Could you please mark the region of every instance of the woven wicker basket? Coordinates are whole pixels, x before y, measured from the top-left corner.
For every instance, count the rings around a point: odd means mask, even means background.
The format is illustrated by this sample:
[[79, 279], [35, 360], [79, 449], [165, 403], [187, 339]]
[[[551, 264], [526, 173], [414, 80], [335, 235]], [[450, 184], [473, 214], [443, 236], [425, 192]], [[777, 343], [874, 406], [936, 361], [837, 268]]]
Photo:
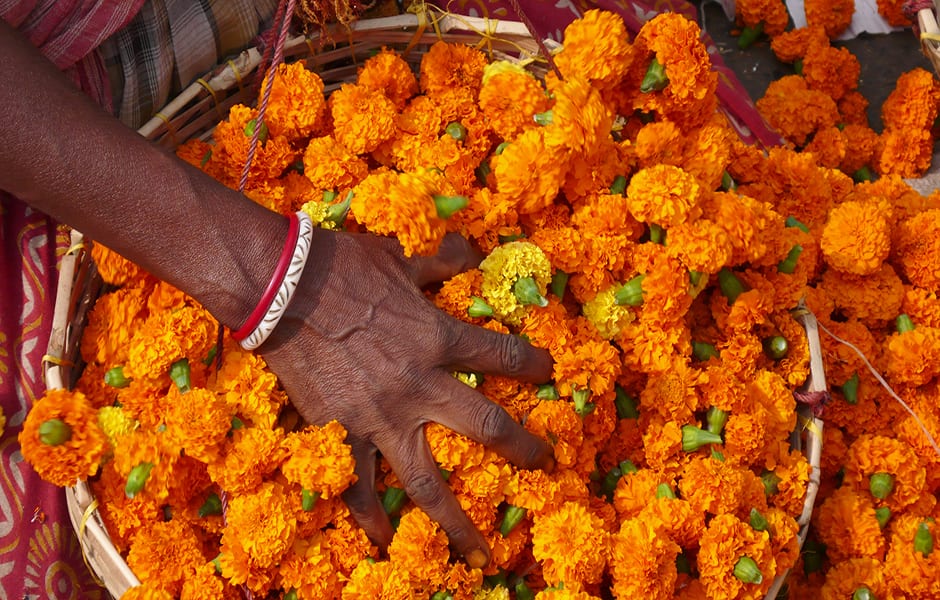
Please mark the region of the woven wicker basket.
[[[446, 15], [431, 19], [409, 13], [401, 16], [357, 21], [348, 29], [330, 31], [331, 48], [322, 51], [320, 36], [291, 38], [285, 45], [286, 61], [302, 60], [322, 78], [327, 93], [356, 78], [358, 66], [379, 48], [386, 47], [400, 50], [408, 61], [416, 66], [424, 52], [437, 40], [475, 45], [495, 56], [531, 64], [538, 53], [538, 45], [522, 23]], [[255, 95], [250, 82], [262, 57], [257, 49], [250, 49], [193, 84], [163, 109], [160, 114], [138, 130], [141, 135], [171, 150], [191, 138], [207, 138], [216, 123], [223, 119], [234, 104], [251, 102]], [[80, 341], [86, 316], [103, 286], [80, 233], [72, 232], [72, 249], [62, 261], [48, 355], [57, 359], [44, 365], [47, 389], [73, 387], [80, 373]], [[140, 583], [110, 539], [89, 484], [82, 482], [65, 490], [70, 516], [89, 568], [114, 598]], [[805, 454], [812, 468], [803, 511], [799, 518], [801, 547], [806, 536], [820, 480], [820, 459], [822, 443], [822, 422], [805, 407], [800, 407], [799, 424], [791, 438], [791, 445]], [[810, 345], [811, 374], [805, 386], [807, 391], [825, 391], [826, 385], [815, 318], [806, 311], [798, 317], [804, 325]], [[783, 586], [787, 572], [778, 576], [765, 598], [772, 600]], [[537, 63], [528, 65], [537, 75], [545, 72]]]
[[940, 26], [936, 15], [940, 14], [940, 0], [934, 0], [934, 6], [929, 8], [925, 8], [918, 11], [917, 16], [917, 25], [920, 31], [920, 39], [922, 51], [931, 62], [936, 74], [940, 77]]

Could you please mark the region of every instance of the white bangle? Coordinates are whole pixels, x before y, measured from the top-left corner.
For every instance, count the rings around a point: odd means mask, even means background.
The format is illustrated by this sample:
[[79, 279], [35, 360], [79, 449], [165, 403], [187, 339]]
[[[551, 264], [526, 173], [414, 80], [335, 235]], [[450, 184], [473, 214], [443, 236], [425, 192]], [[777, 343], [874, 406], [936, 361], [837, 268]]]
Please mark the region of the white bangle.
[[286, 273], [267, 311], [253, 331], [240, 341], [241, 346], [246, 350], [253, 350], [260, 346], [271, 334], [285, 313], [292, 299], [301, 277], [311, 248], [313, 233], [313, 225], [309, 216], [301, 210], [296, 213], [299, 228], [297, 241]]

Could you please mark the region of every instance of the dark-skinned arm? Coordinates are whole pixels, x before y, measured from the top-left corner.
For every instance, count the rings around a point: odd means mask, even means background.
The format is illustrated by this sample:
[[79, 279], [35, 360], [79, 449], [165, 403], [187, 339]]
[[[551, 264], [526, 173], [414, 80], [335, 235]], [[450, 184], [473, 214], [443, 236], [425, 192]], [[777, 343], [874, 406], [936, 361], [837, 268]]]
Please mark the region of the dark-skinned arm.
[[[521, 468], [547, 468], [552, 464], [550, 447], [513, 420], [505, 411], [450, 375], [455, 369], [512, 376], [528, 382], [544, 382], [551, 377], [551, 357], [515, 336], [500, 334], [460, 322], [432, 306], [420, 288], [476, 265], [479, 259], [461, 236], [447, 236], [437, 256], [405, 259], [396, 240], [366, 235], [317, 230], [314, 234], [311, 253], [293, 301], [273, 334], [259, 349], [305, 421], [318, 425], [336, 419], [346, 427], [356, 462], [357, 481], [344, 496], [354, 516], [373, 541], [385, 548], [392, 538], [392, 528], [375, 491], [376, 453], [387, 458], [409, 496], [445, 529], [453, 546], [473, 566], [483, 566], [490, 558], [486, 542], [461, 509], [435, 464], [422, 429], [426, 423], [437, 422], [490, 446]], [[235, 329], [245, 321], [268, 283], [287, 234], [287, 219], [252, 202], [148, 142], [94, 105], [17, 33], [0, 20], [0, 165], [0, 188], [118, 252], [199, 300], [222, 324]]]

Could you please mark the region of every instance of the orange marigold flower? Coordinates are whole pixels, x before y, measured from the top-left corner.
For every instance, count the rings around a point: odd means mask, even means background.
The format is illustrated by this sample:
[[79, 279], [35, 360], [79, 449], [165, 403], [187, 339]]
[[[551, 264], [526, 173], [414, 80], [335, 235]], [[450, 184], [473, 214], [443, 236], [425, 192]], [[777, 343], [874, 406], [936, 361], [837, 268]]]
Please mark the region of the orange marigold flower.
[[875, 512], [875, 507], [870, 493], [843, 486], [827, 497], [817, 506], [813, 515], [813, 527], [820, 541], [826, 544], [828, 558], [835, 563], [858, 557], [865, 557], [883, 561], [886, 549], [886, 540], [879, 525]]
[[229, 499], [226, 514], [226, 524], [222, 534], [220, 563], [222, 574], [236, 584], [245, 584], [256, 593], [263, 593], [269, 576], [268, 571], [277, 566], [290, 549], [294, 540], [297, 524], [293, 516], [284, 486], [275, 482], [264, 482], [251, 492], [233, 495]]
[[421, 90], [430, 96], [443, 95], [454, 93], [475, 101], [482, 85], [484, 69], [487, 63], [486, 57], [482, 52], [463, 43], [454, 43], [436, 42], [421, 58], [419, 83]]
[[909, 598], [936, 598], [938, 589], [937, 576], [940, 571], [940, 553], [935, 549], [925, 556], [924, 552], [915, 549], [915, 537], [919, 529], [924, 526], [934, 543], [940, 533], [934, 518], [927, 518], [914, 514], [903, 514], [892, 519], [891, 538], [887, 555], [884, 564], [884, 573], [889, 589]]
[[103, 521], [116, 548], [122, 553], [126, 553], [139, 530], [149, 528], [152, 523], [166, 520], [160, 502], [146, 495], [138, 494], [129, 499], [125, 493], [126, 479], [114, 466], [114, 461], [109, 461], [102, 466], [100, 476], [91, 482], [93, 492], [99, 503], [99, 508]]
[[104, 365], [108, 369], [125, 364], [128, 358], [128, 349], [132, 335], [143, 323], [147, 315], [147, 298], [152, 288], [140, 286], [126, 286], [100, 296], [88, 314], [88, 321], [83, 332], [80, 345], [82, 359], [89, 363]]
[[308, 178], [315, 188], [319, 190], [342, 190], [352, 188], [365, 178], [368, 173], [368, 164], [355, 153], [339, 142], [332, 136], [325, 136], [311, 139], [303, 156], [304, 170], [304, 176]]
[[599, 583], [608, 559], [606, 551], [609, 535], [605, 528], [603, 520], [582, 504], [575, 502], [566, 502], [554, 510], [534, 517], [532, 528], [532, 552], [535, 559], [541, 562], [543, 576], [548, 584], [562, 583], [579, 585]]
[[152, 523], [148, 528], [142, 530], [135, 536], [127, 556], [127, 563], [143, 584], [164, 589], [174, 597], [180, 594], [184, 581], [193, 576], [206, 561], [202, 551], [201, 541], [194, 530], [185, 520], [173, 519], [168, 521]]
[[520, 214], [530, 214], [548, 207], [555, 199], [564, 179], [564, 165], [569, 152], [563, 145], [548, 145], [545, 126], [525, 130], [500, 154], [491, 158], [491, 166], [497, 192], [506, 197], [506, 201], [516, 208]]
[[911, 331], [893, 333], [887, 338], [883, 351], [883, 359], [887, 377], [892, 384], [904, 384], [915, 386], [927, 384], [937, 376], [940, 365], [940, 328], [921, 326], [917, 326]]
[[[283, 136], [291, 141], [306, 138], [315, 134], [325, 126], [326, 108], [326, 100], [323, 93], [324, 85], [320, 76], [306, 68], [304, 61], [298, 61], [291, 63], [282, 63], [277, 67], [265, 116], [265, 123], [272, 136]], [[266, 88], [266, 79], [261, 88]]]
[[381, 52], [368, 58], [358, 72], [357, 79], [358, 84], [368, 89], [384, 93], [400, 111], [418, 91], [418, 85], [417, 80], [408, 63], [396, 52], [387, 48], [382, 48]]
[[62, 389], [51, 389], [33, 404], [17, 437], [24, 458], [42, 479], [60, 487], [70, 486], [96, 473], [101, 459], [108, 448], [107, 439], [98, 423], [96, 410], [81, 392], [73, 392]]
[[443, 577], [446, 572], [450, 554], [446, 533], [420, 509], [415, 507], [403, 514], [395, 534], [388, 548], [389, 559], [402, 573], [407, 573], [411, 586], [417, 594], [423, 597], [441, 588], [443, 584]]
[[553, 353], [554, 364], [554, 378], [560, 394], [567, 397], [573, 395], [576, 390], [589, 390], [592, 396], [604, 394], [612, 390], [616, 379], [621, 369], [620, 354], [618, 348], [606, 340], [599, 337], [593, 327], [581, 327], [581, 332], [573, 338], [573, 344]]
[[919, 287], [911, 286], [906, 288], [905, 294], [901, 309], [901, 313], [909, 315], [914, 322], [930, 327], [940, 327], [940, 299], [934, 291]]
[[186, 455], [207, 463], [216, 459], [227, 434], [231, 431], [233, 411], [223, 398], [211, 391], [203, 388], [194, 388], [182, 395], [174, 385], [169, 392], [168, 410], [164, 416], [167, 434], [172, 442], [185, 451]]
[[284, 589], [294, 589], [298, 598], [338, 598], [342, 592], [343, 578], [332, 562], [328, 539], [324, 534], [318, 533], [304, 539], [295, 538], [278, 566], [278, 573]]
[[666, 497], [658, 497], [649, 502], [637, 519], [645, 521], [651, 526], [659, 530], [658, 534], [678, 544], [681, 548], [691, 550], [697, 549], [702, 534], [706, 526], [706, 516], [704, 512], [695, 507], [685, 499]]
[[575, 412], [573, 404], [568, 402], [554, 401], [541, 401], [528, 416], [525, 423], [526, 428], [535, 435], [551, 441], [555, 459], [560, 466], [570, 468], [575, 465], [583, 442], [583, 423], [580, 416]]
[[897, 317], [904, 294], [903, 283], [889, 263], [884, 263], [877, 272], [863, 276], [853, 275], [830, 269], [823, 273], [820, 285], [828, 293], [844, 316], [850, 318], [857, 318], [868, 324], [882, 324]]
[[512, 141], [524, 130], [538, 127], [534, 120], [533, 115], [549, 110], [550, 101], [538, 79], [523, 69], [519, 68], [497, 68], [502, 62], [488, 64], [483, 79], [483, 84], [479, 94], [479, 106], [489, 120], [494, 132], [504, 141]]
[[[235, 105], [230, 109], [228, 120], [219, 123], [213, 131], [214, 142], [212, 153], [204, 168], [207, 173], [230, 187], [237, 187], [245, 164], [258, 112], [244, 105]], [[248, 182], [249, 189], [279, 177], [296, 159], [296, 153], [289, 140], [282, 136], [269, 135], [263, 143], [259, 142], [249, 171]]]
[[682, 549], [667, 536], [661, 534], [655, 524], [638, 518], [624, 520], [618, 532], [611, 536], [610, 565], [612, 580], [611, 590], [617, 598], [641, 598], [653, 600], [664, 600], [673, 598], [677, 575], [676, 558]]
[[885, 203], [851, 201], [842, 203], [831, 210], [820, 240], [820, 245], [827, 263], [834, 268], [844, 272], [862, 276], [873, 274], [879, 269], [891, 251], [890, 210]]
[[815, 156], [817, 163], [821, 166], [829, 168], [839, 168], [845, 157], [848, 147], [848, 139], [838, 127], [829, 127], [818, 130], [804, 148], [804, 152], [810, 152]]
[[120, 287], [127, 286], [139, 286], [153, 277], [141, 267], [125, 258], [116, 252], [95, 241], [91, 247], [91, 254], [102, 280], [106, 283]]
[[822, 27], [829, 39], [837, 39], [849, 26], [855, 11], [855, 0], [810, 0], [804, 3], [805, 16], [808, 27]]
[[583, 76], [569, 78], [551, 88], [554, 101], [551, 110], [551, 121], [545, 128], [545, 143], [549, 146], [565, 146], [572, 153], [582, 153], [589, 155], [604, 149], [602, 142], [610, 139], [610, 133], [614, 120], [614, 115], [603, 101], [598, 91]]
[[763, 515], [767, 521], [771, 544], [777, 565], [779, 573], [794, 566], [800, 557], [801, 543], [799, 536], [800, 526], [795, 517], [779, 509], [771, 507]]
[[746, 0], [742, 2], [736, 2], [734, 7], [735, 13], [735, 20], [737, 25], [754, 29], [760, 26], [763, 33], [772, 38], [780, 35], [785, 32], [789, 19], [786, 4], [780, 0]]
[[881, 436], [861, 435], [850, 445], [846, 458], [843, 485], [851, 486], [863, 494], [869, 492], [870, 477], [877, 473], [885, 473], [893, 477], [893, 486], [886, 498], [876, 500], [876, 506], [887, 506], [894, 512], [900, 512], [918, 500], [924, 490], [925, 480], [924, 466], [910, 446], [900, 440]]
[[391, 561], [361, 560], [349, 576], [349, 580], [344, 587], [342, 593], [342, 600], [373, 600], [381, 598], [411, 600], [418, 598], [412, 590], [407, 572]]
[[897, 258], [895, 262], [902, 274], [914, 285], [929, 290], [935, 290], [940, 288], [940, 220], [940, 209], [931, 209], [916, 215], [901, 222], [895, 231], [894, 239]]
[[929, 130], [907, 129], [893, 128], [884, 130], [880, 138], [880, 153], [876, 152], [876, 170], [882, 175], [897, 175], [908, 178], [917, 178], [922, 176], [930, 166], [934, 139]]
[[621, 519], [628, 520], [638, 517], [649, 503], [655, 499], [657, 487], [662, 483], [673, 486], [675, 478], [663, 472], [649, 468], [641, 468], [633, 473], [623, 475], [617, 482], [613, 497], [613, 503], [616, 510]]
[[916, 68], [899, 75], [895, 88], [884, 102], [881, 109], [882, 121], [886, 129], [931, 129], [938, 113], [938, 107], [937, 102], [940, 89], [933, 74], [922, 68]]
[[875, 151], [878, 143], [878, 134], [865, 124], [847, 124], [841, 132], [846, 141], [846, 149], [844, 157], [838, 166], [844, 172], [851, 175], [860, 169], [874, 164]]
[[[768, 532], [760, 532], [755, 530], [747, 523], [730, 514], [721, 514], [712, 519], [701, 539], [701, 545], [697, 558], [699, 577], [709, 597], [734, 599], [755, 598], [762, 598], [772, 584], [777, 571], [776, 561], [773, 555]], [[735, 566], [744, 556], [752, 560], [762, 576], [758, 582], [745, 582], [735, 576]]]
[[147, 584], [140, 584], [127, 589], [121, 596], [121, 600], [173, 600], [174, 596], [169, 592], [163, 589]]
[[274, 430], [257, 427], [244, 427], [235, 430], [219, 460], [208, 465], [208, 470], [212, 480], [218, 484], [220, 488], [234, 494], [249, 492], [257, 488], [266, 476], [274, 472], [285, 458], [282, 442], [283, 430], [279, 429]]
[[239, 592], [219, 575], [213, 562], [207, 562], [197, 568], [195, 572], [183, 582], [180, 594], [180, 600], [200, 600], [207, 597], [220, 598], [234, 598]]
[[771, 48], [776, 56], [781, 62], [792, 63], [804, 57], [811, 44], [818, 43], [828, 44], [828, 37], [824, 28], [820, 25], [814, 25], [790, 30], [774, 37], [771, 41]]
[[627, 189], [627, 205], [632, 215], [639, 221], [650, 224], [655, 224], [668, 229], [673, 226], [697, 218], [701, 212], [700, 201], [701, 189], [694, 177], [680, 168], [668, 165], [655, 165], [638, 171], [631, 179]]
[[344, 84], [330, 95], [329, 102], [333, 124], [333, 137], [348, 150], [357, 154], [363, 154], [375, 150], [384, 142], [390, 139], [397, 132], [396, 121], [398, 113], [394, 104], [384, 93], [357, 84]]
[[805, 79], [798, 75], [788, 75], [771, 82], [768, 86], [763, 97], [756, 101], [756, 105], [762, 116], [789, 142], [801, 147], [811, 134], [820, 129], [833, 126], [840, 120], [837, 104], [827, 93], [811, 89]]
[[833, 563], [826, 573], [826, 578], [818, 596], [823, 600], [837, 600], [850, 597], [861, 587], [867, 588], [873, 597], [880, 598], [892, 598], [892, 590], [886, 581], [885, 572], [885, 565], [879, 560], [867, 557], [857, 557]]
[[667, 252], [678, 259], [691, 271], [708, 274], [716, 273], [730, 262], [733, 250], [732, 244], [724, 227], [709, 219], [700, 218], [694, 221], [676, 224], [668, 228], [667, 233], [668, 237]]
[[726, 122], [719, 122], [717, 118], [711, 123], [707, 123], [693, 131], [685, 138], [682, 167], [688, 172], [695, 176], [704, 190], [718, 189], [731, 161], [731, 144], [733, 139], [738, 137], [736, 133]]
[[563, 48], [554, 58], [556, 65], [566, 80], [572, 77], [588, 77], [592, 86], [606, 96], [614, 92], [626, 75], [631, 63], [632, 57], [631, 47], [628, 41], [629, 37], [622, 17], [615, 12], [593, 9], [584, 12], [581, 18], [574, 20], [565, 28]]
[[288, 458], [281, 466], [281, 470], [287, 480], [301, 485], [304, 489], [317, 493], [324, 498], [328, 499], [338, 495], [354, 482], [356, 478], [353, 472], [355, 464], [350, 447], [345, 442], [347, 431], [335, 419], [322, 426], [309, 426], [302, 431], [287, 434], [284, 443]]
[[869, 101], [857, 90], [850, 90], [843, 95], [837, 102], [839, 113], [841, 117], [841, 122], [847, 125], [859, 125], [867, 127], [869, 125], [868, 112]]
[[223, 363], [213, 387], [215, 391], [223, 395], [242, 421], [268, 430], [273, 427], [281, 407], [285, 405], [288, 400], [285, 392], [281, 389], [276, 376], [267, 367], [260, 355], [253, 352], [245, 351], [237, 344], [229, 343], [223, 348]]
[[893, 27], [910, 27], [912, 23], [903, 10], [903, 3], [898, 0], [877, 0], [878, 13]]
[[764, 513], [767, 507], [763, 483], [760, 478], [747, 468], [738, 467], [705, 455], [693, 456], [683, 469], [678, 485], [681, 497], [687, 500], [695, 508], [712, 516], [726, 514], [735, 515], [745, 520], [753, 507]]
[[698, 407], [697, 385], [702, 379], [703, 372], [683, 364], [679, 364], [673, 369], [658, 373], [651, 373], [645, 387], [639, 396], [641, 410], [659, 412], [663, 418], [675, 420], [681, 423], [691, 422]]

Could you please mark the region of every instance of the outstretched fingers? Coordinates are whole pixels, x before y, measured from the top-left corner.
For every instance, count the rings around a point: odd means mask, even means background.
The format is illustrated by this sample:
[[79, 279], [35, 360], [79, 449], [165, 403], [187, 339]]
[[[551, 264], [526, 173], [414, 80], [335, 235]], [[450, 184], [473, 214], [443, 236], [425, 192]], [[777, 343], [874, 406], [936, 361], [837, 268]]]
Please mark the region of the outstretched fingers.
[[452, 318], [447, 326], [445, 347], [444, 366], [458, 369], [505, 376], [532, 383], [545, 383], [551, 380], [553, 367], [552, 358], [548, 351], [535, 347], [519, 336], [497, 332], [462, 322]]
[[383, 550], [390, 544], [394, 533], [389, 519], [376, 493], [375, 482], [376, 448], [370, 443], [359, 439], [355, 439], [350, 436], [346, 441], [351, 445], [353, 456], [355, 460], [355, 472], [358, 480], [344, 492], [343, 498], [351, 514], [373, 543]]

